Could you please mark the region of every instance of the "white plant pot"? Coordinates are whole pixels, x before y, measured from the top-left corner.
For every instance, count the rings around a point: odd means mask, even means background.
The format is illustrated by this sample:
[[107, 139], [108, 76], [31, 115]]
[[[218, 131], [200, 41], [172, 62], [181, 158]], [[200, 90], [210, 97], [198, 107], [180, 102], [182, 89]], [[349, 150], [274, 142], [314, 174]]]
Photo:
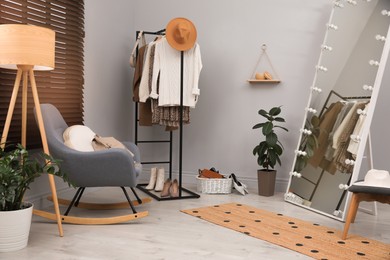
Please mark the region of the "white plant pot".
[[23, 248], [27, 246], [31, 223], [33, 207], [32, 203], [24, 203], [25, 207], [24, 209], [12, 211], [0, 211], [0, 252], [6, 252], [15, 251]]

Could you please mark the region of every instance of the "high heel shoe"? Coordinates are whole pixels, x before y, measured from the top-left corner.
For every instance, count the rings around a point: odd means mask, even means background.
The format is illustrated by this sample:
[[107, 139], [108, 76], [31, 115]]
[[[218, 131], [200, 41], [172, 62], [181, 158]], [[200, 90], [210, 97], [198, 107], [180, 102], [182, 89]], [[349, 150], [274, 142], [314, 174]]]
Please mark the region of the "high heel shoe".
[[247, 191], [247, 186], [239, 181], [238, 180], [234, 173], [233, 173], [228, 177], [231, 178], [232, 178], [233, 182], [234, 188], [243, 195], [249, 194], [248, 189]]
[[172, 184], [172, 181], [168, 178], [164, 183], [163, 190], [162, 188], [161, 195], [159, 196], [164, 197], [168, 197], [170, 194], [170, 188]]
[[169, 188], [169, 192], [171, 197], [179, 197], [179, 187], [177, 179], [173, 179], [175, 180], [173, 181]]

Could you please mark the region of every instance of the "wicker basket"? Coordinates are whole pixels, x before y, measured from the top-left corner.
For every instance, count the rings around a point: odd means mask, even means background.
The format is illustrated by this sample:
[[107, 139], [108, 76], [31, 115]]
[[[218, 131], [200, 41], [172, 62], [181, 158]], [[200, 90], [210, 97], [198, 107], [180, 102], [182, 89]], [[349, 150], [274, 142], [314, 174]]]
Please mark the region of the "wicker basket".
[[196, 177], [197, 179], [197, 191], [201, 193], [216, 194], [227, 194], [232, 192], [232, 179], [230, 178], [202, 178]]

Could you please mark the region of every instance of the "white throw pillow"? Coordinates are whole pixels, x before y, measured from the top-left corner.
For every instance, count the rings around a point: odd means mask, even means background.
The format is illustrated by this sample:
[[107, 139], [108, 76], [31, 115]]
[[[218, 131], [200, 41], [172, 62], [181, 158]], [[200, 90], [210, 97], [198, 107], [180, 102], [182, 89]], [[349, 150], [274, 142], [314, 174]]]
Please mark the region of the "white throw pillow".
[[96, 135], [91, 129], [86, 126], [82, 125], [74, 125], [69, 127], [65, 130], [63, 134], [64, 144], [70, 148], [80, 151], [86, 152], [90, 152], [94, 151], [94, 149], [92, 145], [92, 141]]

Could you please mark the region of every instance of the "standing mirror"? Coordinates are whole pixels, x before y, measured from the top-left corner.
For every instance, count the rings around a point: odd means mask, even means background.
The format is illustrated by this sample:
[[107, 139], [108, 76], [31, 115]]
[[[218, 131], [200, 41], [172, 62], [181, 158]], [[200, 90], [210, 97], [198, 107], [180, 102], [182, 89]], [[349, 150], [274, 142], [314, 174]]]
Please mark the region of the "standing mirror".
[[[346, 189], [349, 184], [357, 180], [363, 156], [365, 152], [366, 144], [369, 139], [369, 129], [389, 51], [389, 44], [386, 40], [390, 22], [390, 0], [341, 0], [335, 1], [326, 30], [325, 36], [318, 63], [315, 68], [315, 74], [303, 123], [287, 190], [285, 200], [292, 203], [340, 220], [344, 220], [346, 208], [349, 201], [349, 195]], [[365, 158], [371, 158], [366, 153]]]

